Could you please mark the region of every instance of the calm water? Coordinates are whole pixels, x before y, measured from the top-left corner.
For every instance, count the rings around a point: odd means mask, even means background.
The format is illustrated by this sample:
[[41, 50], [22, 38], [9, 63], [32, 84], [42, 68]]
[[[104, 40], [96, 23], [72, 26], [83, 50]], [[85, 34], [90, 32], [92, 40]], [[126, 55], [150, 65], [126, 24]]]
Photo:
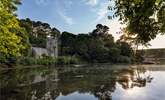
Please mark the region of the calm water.
[[36, 68], [16, 69], [4, 70], [0, 72], [0, 100], [165, 100], [165, 65], [144, 65], [138, 66], [118, 65], [114, 66], [110, 65], [88, 65], [90, 66], [76, 67], [66, 67], [56, 68], [48, 67]]

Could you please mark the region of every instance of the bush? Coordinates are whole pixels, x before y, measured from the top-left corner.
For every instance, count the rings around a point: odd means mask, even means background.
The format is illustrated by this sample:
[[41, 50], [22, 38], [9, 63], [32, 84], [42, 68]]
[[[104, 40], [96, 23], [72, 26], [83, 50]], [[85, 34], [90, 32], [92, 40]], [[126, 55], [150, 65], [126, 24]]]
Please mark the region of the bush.
[[78, 64], [80, 61], [80, 59], [74, 56], [72, 58], [71, 56], [70, 63], [71, 64]]
[[113, 59], [113, 62], [116, 63], [131, 63], [132, 62], [130, 57], [124, 56], [120, 56], [118, 57]]
[[36, 63], [36, 59], [31, 57], [24, 57], [20, 59], [19, 59], [18, 63], [24, 65], [35, 65]]
[[64, 64], [64, 61], [62, 57], [58, 57], [57, 60], [57, 64]]
[[62, 57], [58, 57], [57, 64], [78, 64], [79, 63], [79, 59], [77, 57], [71, 56], [73, 57], [68, 56], [64, 56]]
[[24, 65], [53, 65], [58, 64], [62, 65], [66, 64], [64, 65], [69, 64], [78, 64], [79, 62], [78, 58], [74, 57], [67, 56], [63, 56], [63, 57], [54, 58], [50, 57], [46, 57], [37, 59], [32, 57], [24, 57], [19, 60], [18, 63]]

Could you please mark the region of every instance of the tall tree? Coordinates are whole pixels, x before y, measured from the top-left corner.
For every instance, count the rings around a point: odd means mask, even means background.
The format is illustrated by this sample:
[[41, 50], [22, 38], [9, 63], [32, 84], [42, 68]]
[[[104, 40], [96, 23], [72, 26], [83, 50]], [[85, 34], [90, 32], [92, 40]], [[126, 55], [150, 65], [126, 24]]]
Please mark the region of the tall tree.
[[26, 37], [24, 30], [24, 29], [19, 26], [19, 23], [14, 13], [15, 13], [16, 9], [18, 4], [20, 4], [20, 1], [18, 0], [1, 0], [0, 3], [0, 50], [1, 58], [3, 54], [3, 57], [16, 56], [20, 56], [22, 51], [28, 46], [23, 43], [25, 43], [23, 39]]
[[68, 32], [62, 32], [61, 37], [60, 35], [61, 45], [61, 54], [64, 55], [74, 55], [75, 53], [74, 46], [76, 37], [77, 36], [73, 34]]
[[0, 10], [4, 10], [8, 12], [9, 13], [14, 13], [17, 9], [17, 5], [20, 5], [22, 3], [20, 1], [22, 0], [1, 0], [0, 2], [0, 6], [2, 9]]
[[25, 28], [25, 29], [27, 32], [29, 39], [29, 41], [32, 46], [41, 47], [45, 48], [46, 46], [46, 41], [48, 36], [57, 37], [59, 37], [60, 33], [60, 31], [59, 30], [55, 28], [51, 28], [49, 24], [48, 23], [44, 23], [40, 21], [33, 21], [28, 18], [24, 19], [21, 19], [20, 22], [21, 27]]
[[97, 24], [96, 27], [95, 31], [94, 29], [93, 32], [90, 34], [93, 36], [106, 36], [104, 35], [108, 34], [109, 28], [108, 26], [100, 24]]

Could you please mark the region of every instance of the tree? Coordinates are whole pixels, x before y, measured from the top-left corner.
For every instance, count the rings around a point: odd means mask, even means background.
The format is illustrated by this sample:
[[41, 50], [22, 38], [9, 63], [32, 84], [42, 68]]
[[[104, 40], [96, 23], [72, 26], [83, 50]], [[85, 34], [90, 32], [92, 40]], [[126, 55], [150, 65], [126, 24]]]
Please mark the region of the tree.
[[21, 19], [19, 20], [20, 24], [20, 26], [25, 28], [25, 29], [28, 34], [32, 33], [32, 30], [33, 22], [28, 18], [24, 19]]
[[56, 37], [60, 37], [60, 31], [54, 27], [55, 28], [52, 28], [51, 32], [51, 36]]
[[20, 0], [1, 0], [0, 2], [0, 6], [2, 9], [0, 10], [4, 10], [11, 14], [13, 14], [17, 9], [17, 5], [20, 5], [21, 4]]
[[121, 62], [123, 63], [130, 62], [131, 52], [132, 49], [131, 46], [124, 42], [116, 43], [114, 41], [114, 37], [110, 34], [108, 33], [109, 29], [110, 28], [106, 26], [101, 24], [99, 24], [96, 26], [96, 30], [95, 28], [92, 33], [88, 34], [81, 34], [75, 35], [71, 33], [67, 32], [63, 32], [61, 35], [60, 39], [61, 41], [62, 55], [68, 55], [72, 56], [75, 55], [86, 61], [91, 62], [112, 62], [116, 63]]
[[37, 47], [41, 47], [45, 48], [46, 46], [46, 41], [48, 36], [51, 36], [55, 38], [56, 37], [58, 38], [60, 36], [60, 32], [59, 30], [55, 28], [51, 28], [49, 24], [48, 23], [44, 23], [40, 21], [33, 21], [28, 18], [24, 19], [21, 19], [20, 22], [21, 27], [25, 28], [25, 29], [27, 32], [28, 38], [29, 36], [29, 41], [31, 45]]
[[61, 45], [61, 54], [64, 55], [74, 55], [75, 53], [74, 45], [75, 43], [76, 35], [73, 34], [68, 32], [62, 32], [61, 37], [60, 35]]
[[12, 56], [16, 57], [21, 56], [21, 54], [23, 51], [24, 50], [29, 46], [25, 44], [26, 39], [25, 41], [24, 39], [26, 38], [25, 31], [24, 29], [20, 27], [19, 23], [15, 15], [14, 14], [15, 9], [16, 11], [17, 5], [18, 4], [20, 4], [19, 0], [1, 0], [0, 3], [0, 50], [1, 58], [4, 57], [5, 59]]
[[108, 26], [100, 24], [97, 24], [96, 27], [95, 31], [94, 29], [92, 33], [89, 33], [93, 36], [103, 36], [107, 34], [108, 34], [109, 28]]
[[109, 7], [109, 9], [114, 11], [115, 12], [113, 16], [115, 17], [119, 17], [119, 20], [123, 21], [121, 22], [127, 25], [126, 29], [129, 31], [128, 34], [129, 36], [133, 36], [142, 43], [144, 44], [149, 42], [151, 40], [157, 37], [155, 36], [160, 33], [163, 34], [165, 33], [165, 27], [164, 29], [165, 23], [165, 1], [163, 0], [115, 0], [115, 5], [112, 9], [112, 7]]
[[121, 52], [120, 55], [130, 57], [134, 56], [133, 55], [133, 51], [131, 47], [128, 43], [124, 42], [118, 40], [117, 43], [118, 48], [122, 51]]

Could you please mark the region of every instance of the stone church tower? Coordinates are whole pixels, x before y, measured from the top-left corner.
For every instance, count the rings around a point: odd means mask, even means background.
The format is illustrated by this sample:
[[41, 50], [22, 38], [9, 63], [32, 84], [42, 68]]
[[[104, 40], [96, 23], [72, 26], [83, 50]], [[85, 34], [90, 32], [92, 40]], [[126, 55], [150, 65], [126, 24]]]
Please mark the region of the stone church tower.
[[58, 56], [58, 38], [56, 37], [51, 37], [51, 36], [47, 38], [47, 42], [46, 47], [48, 55], [48, 56], [55, 57], [57, 58]]

